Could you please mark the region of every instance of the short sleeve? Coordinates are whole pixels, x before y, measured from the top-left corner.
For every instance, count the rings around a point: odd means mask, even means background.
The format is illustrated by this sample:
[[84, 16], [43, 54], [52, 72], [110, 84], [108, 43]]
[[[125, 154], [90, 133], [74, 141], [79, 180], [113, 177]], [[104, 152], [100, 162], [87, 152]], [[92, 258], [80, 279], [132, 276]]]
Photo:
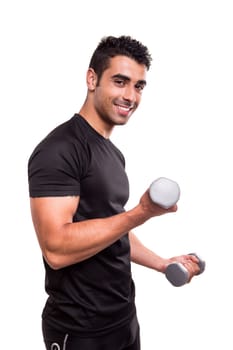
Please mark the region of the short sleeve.
[[28, 166], [28, 171], [29, 191], [30, 197], [64, 196], [75, 195], [80, 195], [80, 183], [86, 160], [85, 159], [83, 150], [71, 143], [63, 141], [56, 141], [38, 145], [29, 159]]

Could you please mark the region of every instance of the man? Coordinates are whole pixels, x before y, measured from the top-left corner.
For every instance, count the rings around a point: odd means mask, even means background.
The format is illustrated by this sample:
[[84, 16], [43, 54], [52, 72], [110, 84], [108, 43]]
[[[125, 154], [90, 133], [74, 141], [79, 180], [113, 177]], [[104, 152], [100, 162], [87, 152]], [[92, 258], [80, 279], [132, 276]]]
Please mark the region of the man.
[[199, 272], [196, 256], [185, 255], [165, 260], [144, 246], [133, 233], [132, 229], [142, 224], [150, 218], [178, 210], [176, 205], [166, 210], [152, 203], [147, 190], [133, 209], [126, 211], [124, 207], [129, 197], [129, 188], [123, 155], [109, 139], [115, 125], [125, 125], [139, 105], [143, 89], [146, 85], [146, 74], [150, 67], [151, 57], [146, 47], [136, 40], [126, 36], [103, 38], [93, 53], [87, 73], [87, 94], [86, 99], [78, 114], [55, 129], [35, 148], [29, 160], [29, 187], [32, 218], [42, 252], [46, 274], [45, 289], [49, 296], [43, 311], [43, 334], [47, 350], [140, 350], [140, 338], [134, 297], [135, 289], [131, 274], [131, 261], [164, 273], [168, 264], [174, 261], [182, 262], [190, 274], [190, 279]]

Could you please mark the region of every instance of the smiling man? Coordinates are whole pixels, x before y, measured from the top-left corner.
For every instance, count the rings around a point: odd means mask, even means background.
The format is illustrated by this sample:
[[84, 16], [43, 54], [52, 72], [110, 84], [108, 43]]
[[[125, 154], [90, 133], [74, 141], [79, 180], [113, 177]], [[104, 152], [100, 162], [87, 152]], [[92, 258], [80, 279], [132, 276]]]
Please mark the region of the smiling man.
[[[114, 126], [125, 124], [136, 109], [140, 103], [142, 91], [146, 84], [146, 76], [147, 66], [149, 70], [150, 59], [148, 55], [147, 60], [144, 64], [136, 62], [133, 57], [130, 57], [121, 54], [111, 58], [106, 69], [99, 76], [93, 67], [92, 60], [87, 73], [87, 79], [88, 93], [86, 101], [80, 111], [80, 115], [84, 116], [87, 121], [95, 128], [101, 126], [99, 132], [108, 139]], [[92, 125], [94, 121], [96, 125]]]
[[143, 246], [131, 230], [153, 217], [176, 211], [178, 206], [167, 209], [162, 209], [151, 201], [147, 189], [133, 209], [126, 211], [124, 208], [129, 196], [129, 187], [123, 155], [110, 140], [110, 136], [115, 126], [126, 124], [140, 103], [142, 92], [146, 84], [146, 75], [151, 63], [151, 57], [146, 47], [136, 40], [128, 36], [114, 37], [110, 36], [102, 39], [93, 54], [87, 73], [87, 95], [83, 105], [77, 114], [48, 134], [34, 150], [29, 160], [28, 169], [31, 210], [34, 225], [43, 256], [46, 276], [45, 287], [48, 297], [42, 316], [43, 333], [46, 350], [140, 350], [139, 324], [137, 318], [135, 302], [135, 288], [131, 273], [131, 261], [163, 273], [168, 265], [174, 261], [182, 262], [189, 271], [191, 277], [199, 271], [197, 258], [187, 255], [165, 259]]

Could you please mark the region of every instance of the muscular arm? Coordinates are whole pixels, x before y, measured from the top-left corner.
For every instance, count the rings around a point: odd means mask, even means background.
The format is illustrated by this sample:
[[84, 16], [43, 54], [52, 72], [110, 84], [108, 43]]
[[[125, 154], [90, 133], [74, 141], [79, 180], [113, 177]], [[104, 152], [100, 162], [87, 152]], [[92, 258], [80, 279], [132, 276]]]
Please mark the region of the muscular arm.
[[129, 211], [108, 218], [100, 219], [94, 219], [73, 223], [72, 219], [79, 205], [79, 197], [54, 197], [32, 198], [30, 200], [32, 217], [35, 229], [42, 252], [49, 265], [54, 269], [58, 269], [84, 260], [94, 255], [113, 243], [130, 230], [142, 224], [147, 220], [154, 216], [176, 211], [177, 207], [175, 206], [167, 210], [163, 209], [152, 203], [149, 197], [147, 190], [140, 200], [139, 204]]

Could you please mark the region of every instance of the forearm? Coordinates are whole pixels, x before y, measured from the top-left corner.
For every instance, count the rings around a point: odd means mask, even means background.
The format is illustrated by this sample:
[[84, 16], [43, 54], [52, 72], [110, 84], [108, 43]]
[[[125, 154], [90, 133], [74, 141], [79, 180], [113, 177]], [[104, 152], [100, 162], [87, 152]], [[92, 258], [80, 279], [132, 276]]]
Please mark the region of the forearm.
[[129, 235], [131, 251], [131, 261], [135, 263], [155, 270], [159, 272], [164, 272], [169, 262], [169, 259], [165, 259], [156, 254], [152, 251], [143, 245], [139, 239], [132, 233], [134, 232], [130, 232]]
[[131, 261], [143, 266], [156, 270], [156, 271], [164, 273], [167, 267], [171, 263], [180, 263], [188, 270], [189, 274], [189, 283], [192, 278], [200, 272], [200, 268], [198, 262], [198, 258], [194, 255], [185, 255], [175, 256], [168, 259], [165, 259], [159, 256], [152, 251], [145, 247], [131, 231], [129, 234], [131, 250]]

